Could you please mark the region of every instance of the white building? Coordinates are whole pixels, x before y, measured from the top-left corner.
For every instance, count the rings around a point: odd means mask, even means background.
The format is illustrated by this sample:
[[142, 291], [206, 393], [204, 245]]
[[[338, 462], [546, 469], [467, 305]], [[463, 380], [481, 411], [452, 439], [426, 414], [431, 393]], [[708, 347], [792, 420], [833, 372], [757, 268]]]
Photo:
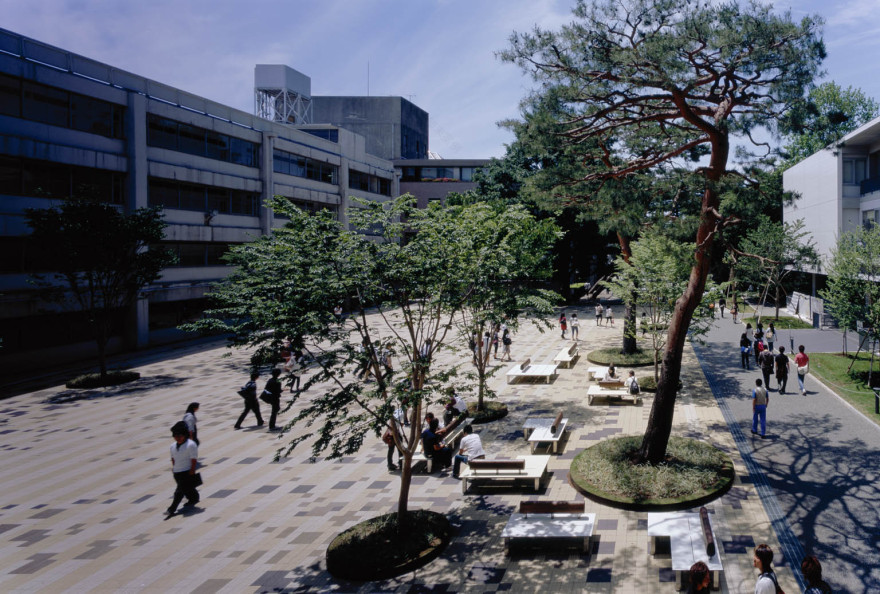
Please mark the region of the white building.
[[272, 195], [283, 195], [306, 210], [330, 209], [343, 219], [349, 196], [385, 200], [400, 193], [392, 162], [367, 153], [363, 136], [332, 125], [293, 126], [264, 119], [43, 43], [0, 28], [0, 232], [0, 374], [34, 360], [46, 362], [73, 351], [82, 357], [94, 348], [82, 316], [74, 312], [50, 311], [37, 299], [28, 281], [29, 273], [51, 271], [51, 260], [43, 248], [29, 243], [24, 209], [47, 207], [85, 184], [125, 210], [152, 205], [163, 205], [167, 227], [165, 244], [179, 254], [179, 264], [166, 270], [133, 312], [119, 312], [119, 332], [109, 348], [142, 346], [175, 337], [177, 325], [202, 311], [207, 288], [230, 272], [219, 259], [229, 246], [247, 241], [284, 223], [262, 204]]

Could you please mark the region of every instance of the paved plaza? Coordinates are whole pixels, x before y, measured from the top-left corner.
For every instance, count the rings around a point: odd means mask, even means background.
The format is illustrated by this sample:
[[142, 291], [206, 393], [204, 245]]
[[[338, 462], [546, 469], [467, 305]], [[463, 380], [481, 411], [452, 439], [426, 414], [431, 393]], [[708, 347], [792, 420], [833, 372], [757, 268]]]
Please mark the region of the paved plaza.
[[[385, 470], [386, 447], [372, 435], [358, 454], [339, 461], [310, 461], [307, 447], [275, 463], [272, 456], [288, 439], [255, 427], [251, 416], [239, 432], [232, 429], [243, 403], [235, 391], [247, 380], [247, 356], [209, 343], [167, 352], [125, 356], [143, 376], [137, 384], [95, 392], [67, 390], [59, 386], [24, 393], [1, 401], [0, 435], [2, 483], [0, 592], [498, 592], [674, 592], [669, 551], [648, 555], [647, 513], [623, 511], [586, 501], [597, 520], [592, 551], [516, 549], [506, 557], [500, 533], [520, 499], [583, 500], [568, 483], [568, 467], [577, 452], [610, 436], [643, 433], [653, 400], [648, 393], [642, 405], [586, 404], [587, 360], [583, 357], [549, 384], [505, 384], [504, 372], [512, 365], [504, 362], [491, 383], [511, 412], [504, 420], [476, 427], [490, 458], [530, 453], [520, 427], [526, 417], [566, 413], [572, 431], [550, 463], [551, 475], [537, 495], [526, 488], [472, 489], [467, 496], [448, 474], [414, 475], [409, 506], [448, 514], [457, 531], [441, 557], [420, 570], [386, 581], [361, 584], [336, 580], [323, 569], [326, 546], [340, 531], [360, 521], [395, 509], [400, 477]], [[733, 346], [743, 328], [720, 319], [707, 347], [686, 348], [682, 392], [676, 404], [674, 434], [702, 438], [731, 454], [738, 477], [729, 493], [709, 504], [724, 563], [721, 592], [751, 592], [756, 575], [751, 563], [754, 546], [765, 541], [774, 549], [781, 587], [789, 592], [802, 591], [786, 556], [805, 550], [819, 553], [831, 582], [854, 592], [877, 590], [877, 516], [870, 509], [877, 467], [867, 454], [877, 449], [879, 431], [822, 387], [811, 383], [808, 398], [792, 394], [784, 404], [773, 399], [768, 418], [770, 440], [747, 440], [745, 384], [754, 378], [733, 368], [739, 357]], [[200, 464], [204, 481], [201, 503], [192, 511], [164, 519], [174, 487], [168, 456], [171, 424], [180, 420], [189, 401], [199, 401]], [[555, 328], [543, 333], [525, 323], [514, 337], [513, 357], [547, 363], [566, 345]], [[623, 325], [595, 327], [591, 310], [579, 309], [582, 352], [620, 343]], [[856, 417], [836, 418], [843, 410], [861, 418], [858, 435], [846, 435]], [[852, 568], [863, 553], [869, 567], [856, 571]], [[822, 479], [845, 494], [827, 493]]]

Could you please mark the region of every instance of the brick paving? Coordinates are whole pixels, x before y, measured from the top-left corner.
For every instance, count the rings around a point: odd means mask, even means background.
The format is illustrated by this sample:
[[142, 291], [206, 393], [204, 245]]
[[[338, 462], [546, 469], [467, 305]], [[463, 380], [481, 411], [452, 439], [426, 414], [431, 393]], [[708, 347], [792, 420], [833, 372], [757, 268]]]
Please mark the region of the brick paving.
[[[592, 551], [524, 549], [505, 556], [500, 532], [520, 499], [536, 497], [528, 488], [474, 489], [462, 497], [459, 482], [443, 474], [414, 476], [409, 506], [447, 513], [458, 530], [447, 550], [428, 566], [395, 579], [363, 584], [337, 581], [324, 570], [325, 547], [343, 528], [395, 509], [399, 477], [385, 470], [385, 445], [370, 436], [359, 454], [339, 461], [310, 461], [307, 447], [276, 463], [272, 457], [286, 439], [253, 426], [252, 416], [238, 432], [232, 428], [242, 404], [235, 391], [246, 380], [247, 354], [207, 346], [178, 352], [173, 358], [129, 356], [142, 378], [137, 384], [97, 391], [72, 391], [59, 387], [37, 390], [0, 401], [0, 471], [2, 475], [0, 591], [9, 592], [473, 592], [673, 592], [674, 582], [669, 554], [648, 554], [647, 513], [618, 510], [587, 501], [587, 510], [598, 515]], [[550, 476], [537, 498], [561, 500], [582, 499], [567, 482], [567, 469], [577, 451], [612, 435], [642, 434], [654, 399], [647, 393], [643, 405], [586, 403], [587, 361], [583, 356], [571, 369], [561, 369], [552, 384], [505, 384], [506, 362], [490, 382], [511, 413], [503, 420], [476, 428], [490, 457], [530, 453], [520, 428], [526, 417], [565, 411], [572, 431], [550, 463]], [[674, 434], [698, 437], [726, 450], [734, 460], [738, 478], [728, 494], [709, 504], [724, 561], [721, 592], [752, 591], [756, 574], [751, 563], [754, 546], [763, 541], [780, 550], [767, 513], [692, 350], [688, 346], [684, 363], [683, 390], [676, 406]], [[199, 400], [200, 463], [205, 485], [200, 489], [202, 501], [193, 511], [163, 519], [174, 488], [169, 466], [170, 426], [181, 418], [187, 403]], [[555, 329], [543, 333], [526, 323], [514, 337], [513, 355], [548, 363], [566, 343]], [[619, 344], [623, 325], [595, 327], [591, 310], [579, 309], [581, 351]], [[784, 560], [778, 571], [783, 589], [797, 592], [797, 583]], [[289, 410], [280, 415], [281, 422], [293, 416]]]

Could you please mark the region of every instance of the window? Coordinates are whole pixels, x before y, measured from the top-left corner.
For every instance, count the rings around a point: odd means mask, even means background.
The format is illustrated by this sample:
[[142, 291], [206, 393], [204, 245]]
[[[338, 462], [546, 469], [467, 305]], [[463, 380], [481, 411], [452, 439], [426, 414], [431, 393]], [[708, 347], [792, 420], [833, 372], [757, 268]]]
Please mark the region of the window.
[[461, 173], [460, 177], [461, 181], [466, 182], [470, 182], [474, 181], [474, 175], [483, 169], [480, 167], [461, 167], [460, 169]]
[[317, 137], [325, 139], [338, 144], [338, 129], [303, 129], [301, 130]]
[[38, 197], [60, 199], [72, 196], [91, 198], [114, 204], [122, 204], [124, 200], [124, 173], [14, 157], [0, 157], [0, 194], [5, 195]]
[[338, 176], [338, 168], [334, 165], [313, 159], [293, 154], [276, 148], [273, 152], [273, 171], [280, 173], [336, 185]]
[[349, 188], [361, 190], [381, 195], [390, 196], [390, 180], [358, 171], [349, 169]]
[[854, 159], [845, 159], [843, 161], [843, 184], [858, 184], [867, 178], [867, 159], [862, 158]]
[[172, 120], [151, 116], [148, 119], [148, 130], [147, 141], [148, 145], [177, 151], [178, 147], [177, 137], [178, 131], [178, 124]]
[[204, 157], [254, 167], [258, 166], [259, 147], [256, 143], [196, 126], [149, 114], [147, 124], [148, 130], [147, 145], [173, 150]]
[[23, 118], [61, 127], [69, 127], [69, 96], [68, 92], [58, 89], [28, 82], [24, 82], [23, 89], [24, 93], [23, 112]]
[[176, 181], [151, 178], [148, 184], [148, 204], [152, 206], [161, 206], [165, 208], [206, 212], [216, 211], [221, 214], [229, 214], [251, 216], [257, 216], [260, 202], [259, 193], [209, 186], [177, 182]]
[[867, 230], [869, 230], [876, 225], [880, 219], [880, 211], [876, 210], [867, 210], [862, 212], [862, 221], [863, 227]]
[[16, 117], [21, 117], [21, 80], [16, 78], [0, 75], [0, 114]]

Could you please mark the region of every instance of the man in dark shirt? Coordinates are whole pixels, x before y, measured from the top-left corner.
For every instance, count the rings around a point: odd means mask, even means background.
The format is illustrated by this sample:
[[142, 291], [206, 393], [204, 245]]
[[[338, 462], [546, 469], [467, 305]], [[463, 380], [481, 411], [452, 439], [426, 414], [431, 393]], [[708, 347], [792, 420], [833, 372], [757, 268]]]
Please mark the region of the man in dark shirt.
[[781, 346], [779, 349], [779, 353], [776, 357], [776, 378], [778, 383], [779, 393], [781, 394], [785, 393], [789, 371], [790, 362], [788, 357], [785, 353], [785, 347]]

